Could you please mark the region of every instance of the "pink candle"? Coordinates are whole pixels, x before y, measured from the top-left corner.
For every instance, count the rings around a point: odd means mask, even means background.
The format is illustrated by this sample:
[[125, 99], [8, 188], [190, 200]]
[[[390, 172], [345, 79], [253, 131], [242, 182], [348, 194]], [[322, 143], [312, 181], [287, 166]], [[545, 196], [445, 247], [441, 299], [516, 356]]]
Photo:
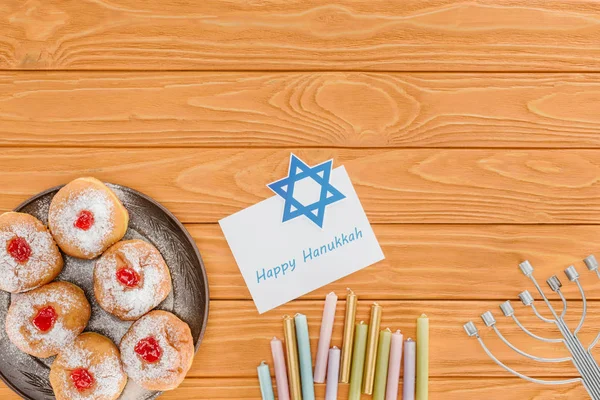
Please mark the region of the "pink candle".
[[400, 372], [403, 340], [403, 336], [400, 330], [395, 331], [392, 335], [390, 353], [388, 368], [388, 373], [385, 400], [397, 400], [398, 396], [398, 392]]
[[334, 321], [337, 301], [337, 296], [332, 292], [327, 295], [323, 312], [321, 326], [314, 371], [314, 382], [319, 383], [325, 382], [326, 371], [327, 367], [327, 362], [330, 345]]
[[274, 364], [274, 368], [276, 377], [278, 399], [283, 400], [289, 400], [290, 398], [287, 375], [286, 370], [286, 364], [285, 362], [282, 341], [276, 337], [274, 337], [271, 342], [271, 347]]

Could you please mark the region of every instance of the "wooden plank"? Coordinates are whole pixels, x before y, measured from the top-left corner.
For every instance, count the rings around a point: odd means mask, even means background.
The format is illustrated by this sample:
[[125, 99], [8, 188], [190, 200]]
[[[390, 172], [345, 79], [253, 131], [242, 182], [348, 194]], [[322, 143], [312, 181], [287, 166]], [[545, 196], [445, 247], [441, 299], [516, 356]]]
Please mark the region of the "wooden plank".
[[[341, 296], [349, 286], [364, 299], [391, 299], [418, 300], [423, 298], [444, 300], [473, 299], [516, 300], [520, 291], [534, 288], [517, 267], [519, 262], [529, 259], [536, 270], [536, 276], [542, 282], [555, 273], [564, 281], [563, 292], [568, 299], [581, 299], [576, 285], [569, 284], [562, 271], [569, 265], [575, 265], [581, 275], [581, 281], [586, 291], [588, 299], [600, 300], [600, 279], [586, 269], [581, 260], [590, 253], [597, 252], [600, 226], [517, 226], [417, 225], [375, 225], [374, 230], [384, 252], [386, 259], [372, 266], [341, 279], [302, 297], [304, 299], [323, 299], [328, 292], [335, 291]], [[211, 299], [252, 299], [218, 225], [187, 225], [201, 252], [207, 269], [210, 289]], [[298, 263], [304, 262], [301, 254]]]
[[[502, 393], [502, 400], [521, 400], [525, 399], [538, 400], [571, 400], [575, 398], [585, 398], [587, 395], [582, 385], [571, 385], [555, 387], [546, 387], [530, 383], [514, 378], [501, 379], [497, 378], [465, 378], [459, 379], [431, 378], [430, 383], [430, 396], [433, 400], [437, 399], [450, 400], [479, 400], [483, 398], [491, 399], [498, 398], [498, 394]], [[187, 378], [180, 387], [173, 391], [166, 392], [159, 398], [169, 400], [177, 400], [181, 399], [194, 400], [219, 399], [237, 400], [260, 399], [260, 392], [257, 380], [252, 378]], [[16, 400], [21, 399], [0, 382], [0, 398], [7, 400]], [[315, 393], [319, 399], [324, 398], [325, 384], [315, 384]], [[340, 384], [338, 394], [339, 398], [343, 399], [347, 398], [348, 384]], [[365, 395], [365, 399], [371, 398]]]
[[[510, 366], [523, 373], [541, 377], [554, 377], [575, 376], [576, 372], [570, 363], [541, 364], [525, 359], [505, 346], [489, 328], [485, 328], [479, 319], [479, 314], [491, 309], [498, 320], [498, 326], [506, 338], [516, 346], [540, 357], [567, 357], [568, 353], [562, 344], [547, 344], [528, 337], [508, 318], [502, 316], [498, 308], [499, 301], [378, 301], [383, 307], [382, 328], [401, 329], [407, 337], [414, 337], [417, 317], [425, 312], [431, 319], [431, 376], [448, 378], [465, 376], [504, 377], [508, 374], [488, 358], [475, 339], [467, 337], [462, 327], [465, 322], [472, 320], [480, 327], [481, 334], [491, 351]], [[275, 336], [283, 336], [282, 316], [286, 314], [304, 313], [308, 318], [313, 356], [317, 348], [323, 301], [295, 301], [259, 316], [251, 301], [212, 301], [206, 334], [189, 374], [192, 377], [253, 377], [261, 360], [270, 360], [270, 340]], [[516, 312], [521, 322], [535, 333], [549, 337], [558, 337], [557, 331], [548, 324], [537, 319], [529, 309], [515, 303]], [[579, 336], [584, 343], [589, 344], [596, 335], [600, 325], [599, 302], [592, 302], [589, 306], [588, 318]], [[344, 301], [338, 301], [332, 344], [340, 347], [343, 325]], [[571, 302], [566, 319], [572, 330], [578, 324], [582, 303]], [[357, 320], [368, 321], [371, 301], [361, 301], [358, 308]], [[550, 315], [540, 302], [539, 309], [545, 316]], [[559, 311], [561, 306], [556, 301], [555, 305]]]
[[210, 0], [199, 2], [183, 2], [175, 0], [128, 0], [94, 1], [56, 0], [36, 1], [4, 0], [0, 7], [0, 69], [197, 69], [212, 70], [319, 69], [501, 71], [598, 70], [600, 27], [596, 22], [600, 14], [597, 3], [592, 0], [580, 1], [574, 4], [561, 0], [505, 0], [492, 3], [448, 0], [404, 0], [401, 6], [385, 0], [362, 2], [346, 0], [327, 5], [318, 0], [300, 0], [251, 3], [244, 1]]
[[[430, 382], [430, 399], [435, 400], [479, 400], [483, 398], [493, 399], [498, 398], [498, 393], [502, 393], [502, 400], [521, 400], [525, 399], [540, 400], [571, 400], [575, 398], [584, 398], [587, 394], [582, 385], [572, 385], [550, 388], [525, 382], [517, 379], [470, 378], [454, 379], [432, 378]], [[165, 394], [163, 398], [175, 400], [182, 399], [227, 399], [231, 400], [254, 399], [260, 398], [260, 391], [256, 379], [241, 378], [237, 379], [193, 379], [186, 380], [183, 386], [174, 391]], [[315, 391], [318, 399], [325, 399], [325, 384], [315, 384]], [[338, 398], [346, 400], [349, 385], [340, 383], [339, 387]], [[370, 396], [362, 395], [362, 399], [370, 399]]]
[[298, 147], [455, 147], [600, 147], [599, 122], [600, 75], [594, 74], [477, 74], [299, 73], [109, 73], [81, 72], [74, 80], [72, 74], [51, 72], [20, 73], [0, 73], [0, 146], [128, 146], [132, 147], [165, 146], [198, 147], [210, 146], [231, 147], [241, 146]]
[[[600, 184], [597, 179], [600, 167], [600, 152], [591, 150], [365, 150], [299, 149], [294, 152], [311, 165], [333, 157], [335, 166], [345, 165], [368, 216], [373, 223], [454, 223], [466, 224], [503, 223], [526, 224], [596, 224], [600, 222]], [[6, 149], [0, 155], [0, 210], [11, 209], [35, 193], [83, 175], [92, 175], [104, 180], [132, 187], [148, 194], [170, 209], [184, 222], [213, 222], [273, 195], [266, 184], [287, 175], [290, 150], [258, 149], [254, 150], [228, 149]]]

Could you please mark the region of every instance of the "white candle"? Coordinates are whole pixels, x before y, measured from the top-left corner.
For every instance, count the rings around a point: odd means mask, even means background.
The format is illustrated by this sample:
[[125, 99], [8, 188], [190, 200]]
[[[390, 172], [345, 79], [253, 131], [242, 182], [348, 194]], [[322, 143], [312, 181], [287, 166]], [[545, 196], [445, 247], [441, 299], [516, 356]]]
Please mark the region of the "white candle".
[[330, 292], [326, 297], [322, 319], [314, 372], [314, 382], [319, 383], [325, 382], [325, 378], [327, 366], [327, 361], [331, 339], [335, 315], [337, 300], [338, 299], [334, 292]]
[[329, 350], [328, 357], [327, 381], [326, 388], [325, 400], [337, 400], [338, 384], [338, 379], [340, 363], [340, 357], [341, 353], [340, 349], [335, 346]]
[[409, 337], [404, 343], [404, 362], [403, 385], [403, 400], [415, 400], [415, 379], [416, 357], [416, 343]]
[[398, 392], [400, 372], [402, 354], [403, 336], [400, 330], [395, 331], [392, 335], [390, 353], [388, 368], [388, 373], [385, 400], [397, 400], [398, 396]]
[[275, 337], [271, 340], [271, 347], [274, 364], [274, 368], [276, 377], [278, 400], [289, 400], [290, 398], [287, 374], [284, 355], [283, 350], [283, 346], [281, 340]]

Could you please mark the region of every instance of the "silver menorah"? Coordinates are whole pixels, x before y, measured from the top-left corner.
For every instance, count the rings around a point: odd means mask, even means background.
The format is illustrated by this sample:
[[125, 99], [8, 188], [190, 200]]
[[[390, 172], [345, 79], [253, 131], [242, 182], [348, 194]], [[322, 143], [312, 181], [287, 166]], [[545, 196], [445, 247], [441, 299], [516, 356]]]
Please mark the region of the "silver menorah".
[[[550, 363], [572, 362], [581, 377], [564, 380], [549, 380], [533, 378], [518, 372], [507, 366], [494, 356], [483, 341], [475, 324], [471, 320], [464, 325], [464, 329], [469, 337], [475, 337], [487, 355], [498, 365], [513, 375], [534, 383], [549, 385], [560, 385], [581, 382], [593, 400], [600, 400], [600, 368], [590, 352], [600, 339], [600, 332], [587, 348], [581, 343], [578, 335], [585, 321], [587, 309], [586, 299], [583, 288], [579, 280], [580, 276], [574, 266], [569, 266], [564, 272], [568, 280], [576, 284], [582, 297], [582, 314], [576, 328], [571, 332], [564, 319], [567, 311], [567, 302], [561, 290], [562, 284], [556, 275], [549, 278], [546, 282], [551, 290], [557, 294], [562, 302], [562, 309], [559, 314], [554, 308], [533, 275], [534, 268], [526, 261], [518, 265], [526, 277], [530, 279], [550, 311], [552, 318], [546, 318], [539, 313], [534, 304], [534, 297], [526, 290], [519, 294], [519, 298], [524, 305], [531, 308], [535, 316], [546, 323], [555, 324], [563, 338], [552, 339], [539, 336], [531, 332], [519, 321], [509, 300], [501, 304], [500, 308], [504, 316], [511, 318], [520, 329], [532, 338], [549, 343], [563, 343], [572, 357], [558, 358], [551, 358], [537, 357], [519, 349], [504, 337], [496, 325], [496, 320], [491, 311], [484, 312], [481, 317], [485, 325], [493, 330], [498, 337], [510, 348], [521, 355], [537, 362]], [[585, 266], [600, 278], [599, 264], [594, 256], [591, 255], [584, 259]]]

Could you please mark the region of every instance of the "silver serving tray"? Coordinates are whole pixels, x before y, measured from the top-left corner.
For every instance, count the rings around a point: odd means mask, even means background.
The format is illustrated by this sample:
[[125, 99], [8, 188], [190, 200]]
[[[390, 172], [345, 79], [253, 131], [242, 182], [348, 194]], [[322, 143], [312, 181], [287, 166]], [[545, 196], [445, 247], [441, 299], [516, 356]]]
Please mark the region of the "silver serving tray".
[[[208, 282], [205, 268], [195, 242], [181, 223], [167, 209], [151, 198], [130, 188], [114, 184], [107, 184], [117, 195], [129, 212], [130, 220], [125, 239], [143, 239], [153, 244], [161, 253], [170, 269], [173, 285], [173, 292], [156, 308], [172, 312], [189, 324], [197, 352], [207, 324], [209, 300]], [[55, 398], [49, 382], [49, 368], [54, 358], [40, 359], [21, 352], [8, 340], [5, 331], [5, 316], [10, 303], [10, 294], [0, 291], [0, 378], [13, 390], [25, 399], [40, 400], [49, 400]], [[110, 338], [118, 345], [122, 337], [132, 322], [122, 321], [101, 309], [95, 299], [93, 292], [93, 265], [96, 260], [81, 260], [63, 254], [65, 265], [57, 280], [70, 281], [83, 289], [92, 307], [92, 315], [86, 330], [100, 333]], [[62, 186], [47, 190], [32, 197], [17, 207], [15, 211], [29, 213], [47, 224], [48, 209], [52, 198]], [[162, 392], [144, 390], [129, 380], [127, 386], [119, 399], [153, 399], [159, 396]]]

